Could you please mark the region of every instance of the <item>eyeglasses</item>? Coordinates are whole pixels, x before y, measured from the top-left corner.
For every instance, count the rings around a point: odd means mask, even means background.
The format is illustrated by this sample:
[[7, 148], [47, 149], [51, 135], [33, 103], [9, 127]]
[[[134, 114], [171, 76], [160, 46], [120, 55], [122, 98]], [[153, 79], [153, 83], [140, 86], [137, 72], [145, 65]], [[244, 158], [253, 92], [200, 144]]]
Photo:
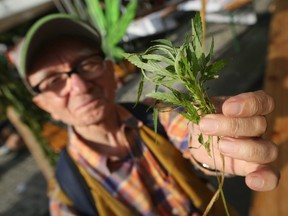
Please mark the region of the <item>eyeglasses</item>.
[[61, 95], [66, 86], [68, 78], [70, 78], [72, 74], [76, 74], [78, 75], [83, 79], [88, 81], [96, 78], [101, 76], [103, 73], [103, 67], [104, 59], [103, 55], [95, 54], [77, 63], [75, 67], [70, 71], [66, 72], [56, 73], [51, 76], [48, 77], [43, 80], [38, 84], [36, 86], [32, 87], [32, 90], [37, 94], [47, 91], [52, 91], [58, 94], [59, 95]]

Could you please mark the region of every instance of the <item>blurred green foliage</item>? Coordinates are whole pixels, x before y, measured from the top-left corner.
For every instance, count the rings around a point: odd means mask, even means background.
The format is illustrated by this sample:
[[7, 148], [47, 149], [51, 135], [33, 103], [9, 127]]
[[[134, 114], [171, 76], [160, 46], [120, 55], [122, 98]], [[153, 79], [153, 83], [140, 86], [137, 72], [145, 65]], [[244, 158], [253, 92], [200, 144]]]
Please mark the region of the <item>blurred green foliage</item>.
[[77, 16], [81, 19], [86, 21], [96, 28], [100, 32], [102, 40], [102, 48], [107, 57], [116, 61], [117, 62], [123, 59], [124, 50], [121, 48], [120, 43], [125, 35], [127, 29], [129, 25], [133, 20], [136, 15], [137, 10], [138, 0], [131, 0], [124, 6], [120, 0], [84, 0], [86, 1], [78, 0], [54, 0], [57, 7], [59, 11], [63, 13], [67, 13], [72, 15]]
[[57, 158], [57, 154], [53, 152], [47, 144], [46, 139], [42, 135], [42, 124], [50, 120], [50, 118], [48, 114], [40, 109], [32, 102], [32, 98], [30, 92], [29, 92], [16, 71], [9, 67], [7, 59], [4, 55], [0, 55], [0, 107], [3, 113], [2, 119], [8, 118], [5, 115], [6, 111], [9, 106], [12, 106], [20, 116], [21, 120], [31, 129], [38, 141], [45, 154], [48, 158], [51, 164], [54, 165]]

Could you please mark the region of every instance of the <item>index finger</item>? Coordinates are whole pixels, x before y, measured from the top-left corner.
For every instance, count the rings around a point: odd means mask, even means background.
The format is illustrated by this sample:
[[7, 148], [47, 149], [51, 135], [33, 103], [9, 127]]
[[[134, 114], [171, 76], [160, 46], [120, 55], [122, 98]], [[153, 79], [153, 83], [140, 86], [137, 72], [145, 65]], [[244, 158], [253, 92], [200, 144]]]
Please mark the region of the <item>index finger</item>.
[[252, 92], [246, 93], [244, 93], [231, 97], [224, 102], [222, 108], [223, 114], [227, 116], [236, 117], [249, 117], [257, 115], [265, 115], [270, 113], [274, 110], [275, 104], [273, 98], [261, 90], [261, 91]]

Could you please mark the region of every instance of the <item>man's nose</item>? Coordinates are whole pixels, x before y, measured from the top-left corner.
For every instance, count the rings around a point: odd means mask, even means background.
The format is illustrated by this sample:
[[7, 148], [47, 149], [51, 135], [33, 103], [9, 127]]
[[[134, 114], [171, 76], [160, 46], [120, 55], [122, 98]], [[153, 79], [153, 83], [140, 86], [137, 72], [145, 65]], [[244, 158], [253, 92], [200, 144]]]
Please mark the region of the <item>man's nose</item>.
[[90, 83], [86, 81], [77, 74], [72, 74], [69, 81], [70, 87], [70, 94], [72, 95], [76, 95], [78, 94], [87, 92], [90, 89], [91, 85]]

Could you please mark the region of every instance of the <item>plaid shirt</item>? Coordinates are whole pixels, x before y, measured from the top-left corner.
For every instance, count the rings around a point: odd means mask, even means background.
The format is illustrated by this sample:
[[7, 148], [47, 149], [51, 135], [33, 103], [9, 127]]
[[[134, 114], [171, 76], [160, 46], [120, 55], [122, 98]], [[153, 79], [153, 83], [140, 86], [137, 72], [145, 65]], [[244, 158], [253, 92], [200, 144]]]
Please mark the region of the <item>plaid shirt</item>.
[[[89, 146], [84, 143], [73, 133], [72, 134], [68, 150], [74, 160], [81, 164], [89, 174], [99, 181], [112, 195], [134, 210], [142, 215], [190, 215], [196, 211], [190, 199], [178, 185], [169, 173], [166, 172], [140, 138], [137, 128], [140, 124], [135, 124], [135, 119], [124, 109], [119, 107], [119, 113], [122, 119], [122, 129], [125, 133], [129, 147], [129, 155], [122, 161], [118, 169], [112, 172], [109, 169], [107, 165], [109, 158], [94, 151]], [[182, 116], [173, 112], [164, 112], [159, 114], [160, 120], [173, 144], [186, 156], [188, 151], [187, 140], [188, 135], [187, 122]], [[51, 200], [50, 205], [51, 215], [77, 215], [72, 207], [66, 206], [56, 200]]]

